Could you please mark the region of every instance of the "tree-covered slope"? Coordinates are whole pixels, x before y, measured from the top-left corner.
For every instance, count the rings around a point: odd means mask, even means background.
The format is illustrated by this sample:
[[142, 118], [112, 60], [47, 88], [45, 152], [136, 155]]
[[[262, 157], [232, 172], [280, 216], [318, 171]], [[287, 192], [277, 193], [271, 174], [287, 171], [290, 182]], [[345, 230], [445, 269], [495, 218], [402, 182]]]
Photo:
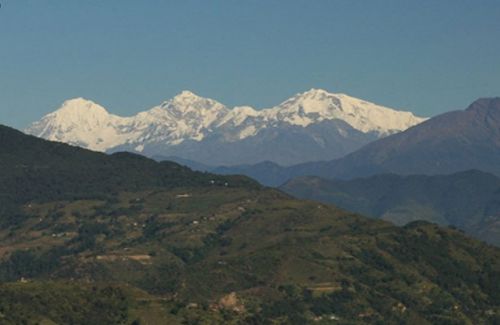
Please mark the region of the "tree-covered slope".
[[28, 136], [16, 130], [0, 125], [0, 216], [15, 204], [36, 200], [44, 200], [68, 198], [94, 197], [113, 194], [125, 190], [138, 190], [157, 187], [164, 188], [171, 188], [181, 186], [243, 186], [258, 187], [257, 183], [245, 177], [222, 177], [211, 174], [194, 172], [187, 168], [171, 162], [158, 163], [138, 155], [127, 153], [118, 153], [110, 155], [90, 151], [60, 143], [46, 141], [32, 136]]
[[282, 190], [299, 198], [317, 200], [327, 203], [331, 203], [351, 211], [357, 212], [370, 217], [379, 218], [390, 221], [398, 225], [403, 225], [414, 220], [425, 220], [443, 225], [452, 225], [464, 230], [475, 237], [500, 246], [500, 179], [491, 174], [473, 170], [447, 175], [438, 175], [430, 176], [422, 175], [402, 176], [391, 174], [385, 174], [350, 180], [328, 180], [315, 177], [302, 177], [291, 180], [282, 186]]
[[[212, 175], [195, 173], [171, 164], [161, 164], [128, 155], [106, 156], [63, 145], [45, 142], [7, 130], [11, 133], [1, 138], [3, 143], [16, 136], [16, 144], [4, 153], [3, 166], [23, 166], [18, 175], [3, 174], [4, 179], [22, 180], [20, 189], [41, 188], [13, 202], [17, 216], [4, 211], [0, 233], [0, 315], [7, 323], [85, 324], [89, 311], [99, 310], [102, 317], [95, 316], [95, 323], [192, 324], [291, 324], [326, 323], [336, 320], [342, 324], [473, 324], [498, 322], [500, 311], [500, 253], [498, 249], [467, 237], [458, 231], [426, 223], [416, 223], [400, 228], [383, 221], [372, 220], [324, 204], [297, 200], [277, 190], [263, 188], [244, 178], [216, 178]], [[116, 170], [110, 186], [91, 173]], [[4, 188], [2, 195], [18, 198]], [[55, 188], [49, 188], [51, 179], [57, 180]], [[100, 195], [87, 195], [86, 187]], [[125, 177], [130, 175], [136, 180], [131, 184]], [[33, 171], [43, 170], [43, 177]], [[82, 189], [72, 182], [82, 182]], [[141, 168], [151, 168], [141, 174]], [[76, 194], [68, 195], [68, 188]]]

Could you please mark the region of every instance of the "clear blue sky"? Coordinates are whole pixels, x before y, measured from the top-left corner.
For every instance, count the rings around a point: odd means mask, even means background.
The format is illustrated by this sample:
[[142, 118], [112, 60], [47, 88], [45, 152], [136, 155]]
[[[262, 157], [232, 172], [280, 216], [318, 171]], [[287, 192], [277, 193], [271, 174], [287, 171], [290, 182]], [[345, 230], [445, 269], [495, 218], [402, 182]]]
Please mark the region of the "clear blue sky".
[[313, 88], [323, 88], [332, 92], [342, 92], [391, 107], [408, 109], [418, 114], [429, 116], [453, 109], [463, 108], [477, 97], [500, 96], [500, 0], [403, 1], [307, 0], [216, 1], [94, 0], [0, 0], [0, 123], [20, 128], [55, 109], [66, 99], [80, 96], [96, 101], [115, 114], [128, 115], [153, 106], [185, 89], [216, 99], [229, 106], [247, 104], [260, 108], [274, 105], [296, 93]]

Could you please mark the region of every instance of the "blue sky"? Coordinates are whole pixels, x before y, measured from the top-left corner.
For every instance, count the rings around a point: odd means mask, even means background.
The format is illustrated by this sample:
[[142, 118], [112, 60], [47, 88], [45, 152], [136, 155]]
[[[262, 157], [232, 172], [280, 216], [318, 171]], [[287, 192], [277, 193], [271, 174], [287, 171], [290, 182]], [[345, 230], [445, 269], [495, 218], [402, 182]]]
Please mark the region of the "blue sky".
[[431, 116], [448, 110], [464, 108], [477, 97], [500, 96], [500, 1], [444, 1], [373, 1], [297, 0], [225, 1], [185, 0], [173, 1], [85, 0], [0, 0], [0, 123], [21, 128], [56, 108], [67, 98], [84, 97], [96, 101], [115, 114], [128, 115], [153, 106], [185, 89], [216, 99], [229, 106], [248, 104], [258, 108], [268, 107], [279, 103], [294, 94], [312, 88], [323, 88], [332, 92], [341, 92], [391, 107], [411, 110], [420, 115]]

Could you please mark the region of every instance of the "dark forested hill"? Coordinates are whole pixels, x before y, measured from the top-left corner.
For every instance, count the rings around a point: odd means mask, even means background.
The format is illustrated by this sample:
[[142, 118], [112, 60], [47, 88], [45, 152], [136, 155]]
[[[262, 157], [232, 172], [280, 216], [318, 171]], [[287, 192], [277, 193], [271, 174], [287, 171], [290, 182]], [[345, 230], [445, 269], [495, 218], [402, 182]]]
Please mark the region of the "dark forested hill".
[[500, 246], [500, 178], [490, 174], [478, 171], [467, 171], [448, 175], [427, 176], [423, 175], [403, 176], [388, 174], [379, 175], [351, 180], [328, 180], [315, 177], [302, 177], [291, 180], [280, 188], [286, 192], [304, 199], [312, 199], [334, 204], [343, 208], [369, 216], [386, 220], [402, 225], [415, 220], [425, 220], [444, 225], [452, 225], [464, 230], [475, 237], [495, 244]]
[[492, 323], [500, 319], [500, 250], [467, 237], [463, 233], [428, 223], [415, 222], [401, 228], [380, 220], [372, 220], [328, 205], [295, 199], [277, 190], [261, 187], [249, 179], [240, 177], [218, 177], [208, 174], [196, 173], [172, 163], [159, 163], [129, 154], [105, 155], [32, 138], [7, 128], [0, 128], [2, 199], [16, 209], [16, 215], [4, 208], [0, 228], [0, 319], [5, 324], [39, 323], [50, 324], [118, 323], [123, 324], [302, 324], [334, 321], [347, 324], [421, 324]]
[[0, 125], [0, 215], [8, 206], [33, 200], [45, 200], [87, 198], [113, 194], [122, 191], [134, 191], [153, 187], [168, 188], [184, 186], [227, 186], [231, 187], [238, 186], [258, 187], [257, 183], [245, 177], [224, 177], [206, 173], [194, 172], [187, 168], [172, 162], [164, 162], [158, 163], [142, 156], [128, 153], [118, 153], [111, 155], [99, 153], [60, 143], [46, 141], [32, 136], [28, 136], [16, 130]]

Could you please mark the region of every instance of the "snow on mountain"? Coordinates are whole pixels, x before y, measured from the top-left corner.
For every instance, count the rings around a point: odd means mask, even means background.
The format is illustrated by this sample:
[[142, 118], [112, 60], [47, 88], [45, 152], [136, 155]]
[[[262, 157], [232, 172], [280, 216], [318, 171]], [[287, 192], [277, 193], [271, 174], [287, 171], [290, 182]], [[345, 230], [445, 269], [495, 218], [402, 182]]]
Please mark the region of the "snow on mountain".
[[126, 143], [138, 143], [138, 147], [143, 142], [157, 142], [162, 141], [174, 145], [178, 144], [187, 139], [200, 141], [210, 129], [213, 123], [225, 116], [229, 111], [225, 106], [213, 100], [200, 97], [187, 90], [157, 106], [131, 117], [121, 117], [110, 114], [101, 106], [91, 101], [80, 98], [72, 99], [64, 102], [61, 108], [47, 115], [27, 128], [25, 132], [48, 140], [64, 142], [98, 151], [105, 151], [113, 147]]
[[110, 114], [101, 106], [89, 100], [81, 98], [75, 98], [64, 102], [58, 110], [45, 116], [39, 121], [32, 124], [26, 131], [26, 132], [48, 140], [65, 142], [98, 151], [104, 151], [108, 148], [124, 141], [130, 136], [126, 133], [120, 132], [120, 128], [129, 123], [132, 118], [125, 118]]
[[[110, 114], [101, 106], [91, 101], [80, 98], [68, 100], [57, 110], [47, 115], [27, 128], [26, 133], [51, 140], [64, 142], [98, 151], [108, 151], [116, 147], [141, 152], [147, 148], [162, 151], [161, 146], [171, 148], [182, 144], [195, 142], [214, 141], [233, 143], [256, 137], [264, 130], [278, 130], [282, 133], [297, 127], [306, 129], [313, 125], [318, 125], [324, 121], [342, 120], [356, 132], [383, 137], [393, 133], [402, 131], [425, 120], [408, 112], [394, 110], [342, 94], [334, 94], [318, 89], [312, 89], [306, 92], [298, 94], [275, 107], [259, 110], [246, 106], [230, 109], [215, 100], [201, 97], [189, 91], [185, 91], [159, 105], [130, 117], [122, 117]], [[323, 129], [321, 136], [314, 132], [309, 137], [319, 143], [329, 143], [328, 136]], [[332, 130], [331, 136], [349, 136], [344, 127]], [[269, 141], [270, 134], [266, 131], [266, 141]]]
[[291, 124], [305, 126], [325, 120], [339, 119], [345, 121], [354, 128], [365, 133], [370, 132], [374, 132], [382, 136], [387, 135], [404, 130], [423, 121], [424, 119], [417, 117], [410, 112], [406, 112], [398, 111], [381, 106], [343, 94], [333, 94], [320, 89], [313, 89], [297, 95], [287, 100], [276, 107], [264, 112], [267, 115], [272, 119], [283, 121]]
[[160, 109], [167, 112], [176, 122], [176, 127], [170, 131], [175, 138], [174, 142], [186, 139], [191, 139], [201, 141], [207, 132], [212, 132], [212, 125], [218, 121], [229, 113], [229, 109], [220, 103], [214, 100], [200, 97], [189, 91], [183, 91], [172, 99], [164, 102], [160, 105]]
[[255, 118], [261, 115], [262, 111], [260, 112], [256, 110], [249, 106], [239, 106], [232, 109], [218, 122], [217, 126], [221, 126], [226, 124], [230, 124], [235, 127], [240, 125], [248, 118]]
[[[402, 131], [425, 120], [414, 115], [410, 112], [398, 111], [378, 105], [343, 94], [333, 94], [320, 89], [312, 89], [306, 92], [298, 94], [275, 107], [258, 111], [250, 107], [237, 107], [230, 111], [219, 124], [220, 126], [229, 124], [234, 127], [245, 125], [241, 132], [239, 139], [254, 135], [262, 128], [276, 126], [281, 123], [306, 127], [312, 124], [316, 124], [325, 120], [343, 120], [354, 128], [364, 133], [375, 132], [379, 137]], [[249, 129], [256, 130], [249, 133]]]

